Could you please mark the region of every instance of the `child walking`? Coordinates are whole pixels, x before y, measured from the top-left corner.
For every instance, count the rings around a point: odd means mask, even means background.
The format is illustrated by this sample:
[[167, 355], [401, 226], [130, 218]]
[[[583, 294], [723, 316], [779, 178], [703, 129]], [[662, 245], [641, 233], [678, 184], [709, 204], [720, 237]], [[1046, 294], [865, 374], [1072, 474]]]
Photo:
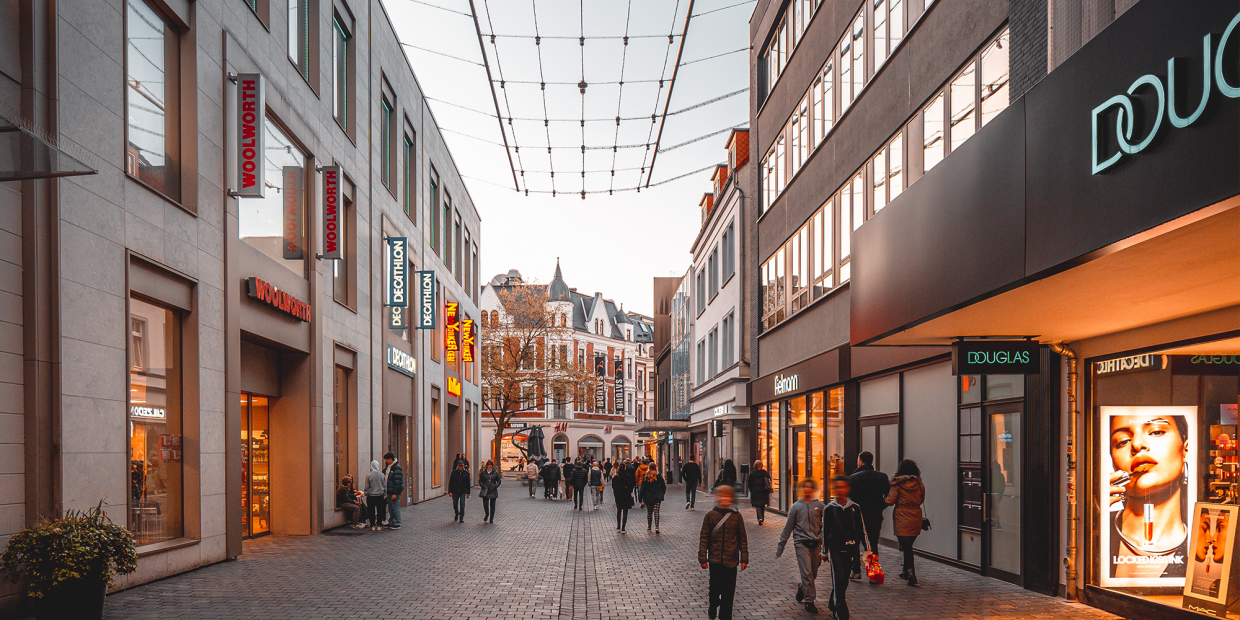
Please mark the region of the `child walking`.
[[798, 602], [804, 602], [806, 611], [817, 614], [815, 581], [822, 558], [820, 549], [822, 528], [822, 515], [826, 506], [818, 498], [818, 485], [814, 479], [804, 479], [800, 485], [801, 496], [790, 509], [777, 548], [776, 559], [782, 555], [789, 537], [793, 539], [795, 552], [800, 574], [800, 583], [795, 597]]
[[832, 484], [834, 498], [824, 509], [822, 519], [822, 538], [825, 543], [821, 559], [830, 561], [832, 580], [832, 592], [828, 607], [838, 620], [849, 620], [849, 613], [846, 601], [846, 592], [852, 567], [859, 556], [859, 544], [864, 533], [864, 529], [861, 511], [859, 505], [849, 499], [851, 487], [848, 477], [841, 475], [834, 478]]

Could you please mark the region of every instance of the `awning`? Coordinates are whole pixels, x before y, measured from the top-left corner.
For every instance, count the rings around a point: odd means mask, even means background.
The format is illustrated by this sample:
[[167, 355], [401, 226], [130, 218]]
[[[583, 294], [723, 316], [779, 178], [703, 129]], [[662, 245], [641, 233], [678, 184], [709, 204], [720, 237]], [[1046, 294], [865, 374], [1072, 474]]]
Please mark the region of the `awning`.
[[605, 445], [603, 441], [596, 437], [590, 436], [581, 438], [578, 442], [578, 446], [603, 446]]
[[612, 440], [612, 444], [630, 444], [630, 440], [624, 436], [617, 436]]
[[64, 177], [91, 174], [99, 172], [80, 160], [0, 115], [0, 182]]

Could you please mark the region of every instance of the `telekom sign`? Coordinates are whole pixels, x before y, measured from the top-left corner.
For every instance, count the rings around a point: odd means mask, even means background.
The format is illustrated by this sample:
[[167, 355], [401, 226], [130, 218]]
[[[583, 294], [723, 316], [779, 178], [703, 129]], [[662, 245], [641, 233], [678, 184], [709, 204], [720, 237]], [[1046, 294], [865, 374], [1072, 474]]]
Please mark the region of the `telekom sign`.
[[323, 259], [343, 259], [341, 240], [342, 230], [341, 209], [339, 192], [340, 182], [340, 166], [326, 166], [321, 169], [323, 178]]
[[236, 113], [238, 125], [237, 132], [237, 187], [234, 191], [236, 196], [247, 197], [262, 197], [264, 185], [264, 167], [263, 163], [264, 143], [264, 133], [263, 122], [265, 105], [263, 79], [260, 73], [242, 73], [237, 75], [237, 92]]

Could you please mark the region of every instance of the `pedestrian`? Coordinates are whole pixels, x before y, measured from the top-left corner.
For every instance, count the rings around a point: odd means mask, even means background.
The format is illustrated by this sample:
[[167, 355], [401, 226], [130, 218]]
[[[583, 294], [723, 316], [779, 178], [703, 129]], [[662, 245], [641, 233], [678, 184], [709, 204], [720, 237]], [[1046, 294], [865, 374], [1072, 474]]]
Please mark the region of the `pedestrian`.
[[353, 477], [344, 475], [337, 490], [336, 496], [337, 508], [345, 512], [348, 523], [352, 528], [357, 529], [365, 527], [362, 516], [365, 511], [358, 498], [353, 483]]
[[372, 531], [377, 531], [382, 529], [380, 525], [386, 518], [386, 482], [378, 461], [372, 461], [371, 469], [368, 474], [364, 491], [366, 496], [369, 523]]
[[601, 468], [603, 479], [605, 483], [610, 483], [611, 479], [612, 462], [610, 458], [604, 461]]
[[570, 482], [574, 494], [574, 507], [579, 511], [583, 509], [585, 498], [585, 490], [590, 478], [590, 473], [585, 464], [579, 464], [572, 466]]
[[646, 478], [642, 487], [642, 503], [647, 508], [648, 533], [653, 523], [654, 532], [659, 533], [659, 514], [660, 504], [665, 500], [666, 483], [662, 475], [658, 473], [657, 468], [653, 466], [647, 470]]
[[823, 541], [822, 559], [831, 561], [832, 591], [828, 607], [838, 620], [849, 620], [849, 612], [846, 601], [846, 592], [852, 568], [858, 560], [861, 540], [864, 535], [864, 526], [860, 506], [849, 499], [851, 488], [848, 476], [838, 475], [832, 481], [834, 498], [826, 507], [822, 515]]
[[389, 452], [384, 455], [385, 468], [384, 473], [386, 481], [386, 489], [388, 504], [388, 529], [401, 529], [401, 513], [400, 496], [405, 490], [403, 472], [394, 453]]
[[502, 475], [494, 465], [493, 461], [488, 460], [485, 464], [484, 468], [479, 477], [480, 496], [483, 502], [484, 512], [484, 522], [494, 523], [495, 507], [498, 496], [498, 489], [502, 482]]
[[735, 489], [730, 486], [723, 486], [716, 495], [716, 506], [705, 515], [700, 533], [698, 556], [698, 561], [703, 569], [709, 569], [709, 600], [708, 617], [712, 619], [731, 620], [738, 565], [742, 571], [747, 568], [748, 560], [747, 537], [742, 516], [734, 509]]
[[525, 464], [525, 470], [530, 498], [535, 497], [535, 490], [537, 481], [539, 477], [539, 468], [535, 461], [532, 459]]
[[768, 505], [772, 486], [771, 474], [764, 468], [763, 460], [755, 460], [753, 470], [749, 477], [747, 482], [749, 489], [751, 505], [756, 511], [758, 525], [763, 525], [765, 518], [765, 512]]
[[596, 510], [603, 504], [604, 472], [596, 461], [590, 471], [588, 484], [594, 495], [594, 505], [593, 509]]
[[617, 530], [622, 534], [626, 533], [628, 511], [634, 506], [633, 490], [636, 485], [632, 473], [626, 468], [622, 468], [613, 478], [612, 486], [614, 499], [617, 507]]
[[792, 537], [799, 570], [800, 580], [795, 600], [805, 603], [805, 610], [811, 613], [817, 613], [815, 581], [822, 558], [821, 551], [822, 515], [826, 505], [818, 499], [818, 484], [813, 478], [806, 478], [800, 484], [801, 496], [788, 511], [786, 521], [777, 547], [776, 558], [780, 557], [784, 551], [788, 538]]
[[572, 499], [571, 477], [574, 467], [571, 461], [565, 456], [561, 469], [562, 488], [565, 499], [570, 500]]
[[458, 460], [456, 466], [450, 477], [448, 491], [452, 498], [454, 509], [454, 522], [464, 523], [466, 499], [470, 496], [471, 486], [470, 475], [463, 461]]
[[[850, 498], [860, 506], [866, 535], [862, 547], [872, 553], [877, 554], [880, 533], [885, 510], [887, 506], [885, 501], [890, 487], [888, 476], [884, 473], [878, 471], [873, 467], [874, 456], [871, 452], [863, 451], [858, 455], [857, 468], [850, 476], [851, 493]], [[860, 579], [861, 575], [860, 560], [853, 570], [852, 579]]]
[[719, 475], [716, 479], [714, 487], [717, 487], [725, 485], [734, 486], [737, 484], [737, 471], [732, 459], [726, 459], [721, 470]]
[[907, 580], [909, 586], [918, 586], [918, 580], [915, 572], [913, 547], [916, 539], [923, 528], [923, 516], [922, 505], [925, 500], [925, 488], [920, 476], [920, 470], [916, 462], [910, 459], [904, 459], [898, 466], [895, 477], [891, 479], [891, 488], [886, 498], [886, 504], [894, 506], [893, 517], [893, 530], [903, 554], [903, 570], [899, 576]]
[[695, 510], [696, 496], [701, 479], [701, 468], [696, 462], [696, 457], [690, 457], [690, 460], [682, 465], [681, 470], [681, 478], [685, 485], [686, 501], [685, 509], [689, 510]]
[[559, 466], [553, 459], [544, 464], [541, 471], [544, 487], [544, 498], [550, 500], [554, 501], [557, 488], [557, 484], [560, 476], [560, 470]]
[[636, 467], [634, 476], [636, 483], [635, 489], [634, 489], [639, 507], [645, 506], [641, 501], [641, 487], [644, 483], [647, 472], [649, 468], [646, 462], [643, 460]]

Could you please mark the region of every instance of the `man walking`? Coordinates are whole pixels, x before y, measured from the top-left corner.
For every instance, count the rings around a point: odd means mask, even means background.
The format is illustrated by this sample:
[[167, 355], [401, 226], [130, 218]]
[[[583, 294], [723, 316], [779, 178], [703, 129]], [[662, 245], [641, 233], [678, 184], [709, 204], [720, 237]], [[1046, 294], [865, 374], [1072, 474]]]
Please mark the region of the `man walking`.
[[452, 497], [455, 515], [453, 521], [463, 523], [466, 500], [469, 497], [471, 488], [471, 480], [470, 475], [463, 461], [457, 461], [456, 466], [451, 475], [449, 482], [448, 492]]
[[575, 467], [567, 457], [564, 460], [562, 468], [562, 476], [565, 498], [568, 500], [572, 500], [573, 496], [572, 479], [572, 475]]
[[532, 459], [525, 465], [525, 474], [527, 478], [529, 497], [532, 498], [535, 496], [535, 487], [540, 474], [539, 468], [536, 462]]
[[821, 549], [822, 513], [826, 506], [817, 498], [818, 488], [815, 480], [808, 478], [800, 482], [801, 497], [789, 510], [784, 528], [777, 547], [776, 558], [780, 557], [784, 551], [788, 538], [792, 536], [800, 574], [800, 584], [797, 589], [796, 600], [805, 603], [805, 610], [811, 613], [817, 613], [815, 580], [821, 561]]
[[741, 570], [747, 569], [748, 559], [747, 538], [742, 516], [733, 508], [735, 490], [731, 486], [720, 487], [716, 497], [717, 506], [705, 515], [700, 533], [698, 561], [702, 568], [710, 570], [708, 618], [713, 619], [731, 620], [738, 564]]
[[860, 506], [849, 499], [851, 489], [848, 476], [839, 475], [833, 481], [834, 498], [824, 509], [822, 518], [823, 530], [823, 545], [822, 560], [830, 559], [832, 582], [832, 592], [828, 606], [838, 620], [849, 620], [849, 612], [846, 601], [846, 592], [849, 580], [849, 572], [859, 560], [861, 538], [865, 534]]
[[388, 529], [401, 529], [401, 513], [400, 496], [405, 489], [402, 470], [394, 453], [389, 452], [384, 455], [386, 486], [386, 492], [388, 496]]
[[[873, 466], [874, 456], [871, 452], [863, 451], [858, 455], [857, 468], [849, 477], [851, 492], [850, 497], [860, 508], [865, 531], [865, 539], [861, 548], [868, 548], [869, 552], [877, 554], [879, 538], [885, 510], [887, 506], [885, 500], [890, 488], [889, 478], [886, 474], [875, 470]], [[862, 575], [859, 556], [856, 564], [853, 568], [851, 579], [860, 579]]]
[[550, 460], [544, 464], [541, 471], [544, 487], [544, 498], [550, 500], [554, 501], [560, 474], [560, 469], [558, 464], [554, 460]]
[[681, 477], [685, 485], [686, 501], [686, 509], [691, 510], [695, 509], [697, 489], [700, 483], [702, 474], [700, 466], [696, 462], [696, 457], [691, 457], [689, 461], [681, 466]]

